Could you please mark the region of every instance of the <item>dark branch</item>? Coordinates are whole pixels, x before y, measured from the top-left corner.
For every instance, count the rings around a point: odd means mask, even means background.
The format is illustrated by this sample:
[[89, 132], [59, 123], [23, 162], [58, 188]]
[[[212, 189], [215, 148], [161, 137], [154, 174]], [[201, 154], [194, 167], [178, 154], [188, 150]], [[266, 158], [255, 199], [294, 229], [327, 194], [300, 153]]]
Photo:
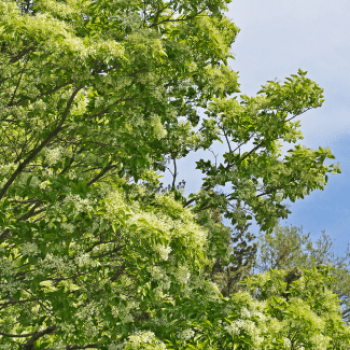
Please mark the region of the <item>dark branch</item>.
[[98, 344], [91, 344], [83, 346], [78, 345], [74, 345], [74, 346], [67, 345], [67, 350], [75, 350], [84, 349], [97, 348], [99, 347]]
[[27, 341], [23, 346], [23, 350], [33, 350], [35, 349], [34, 346], [35, 341], [47, 334], [53, 333], [55, 331], [56, 327], [56, 325], [52, 325], [45, 329], [45, 330], [37, 332], [32, 336], [32, 338]]
[[81, 87], [78, 87], [72, 94], [68, 102], [65, 110], [63, 114], [60, 122], [57, 126], [36, 149], [32, 151], [30, 155], [20, 164], [10, 178], [6, 183], [2, 189], [0, 193], [0, 199], [2, 199], [11, 185], [17, 177], [34, 158], [61, 130], [64, 123], [67, 117], [72, 104], [76, 95], [80, 91]]

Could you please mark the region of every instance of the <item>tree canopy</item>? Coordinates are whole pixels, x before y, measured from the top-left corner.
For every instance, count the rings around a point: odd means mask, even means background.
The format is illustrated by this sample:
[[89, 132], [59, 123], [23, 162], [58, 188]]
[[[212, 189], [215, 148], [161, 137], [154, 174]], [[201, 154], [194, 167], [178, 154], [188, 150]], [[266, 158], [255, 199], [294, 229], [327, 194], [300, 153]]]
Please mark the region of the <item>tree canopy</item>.
[[310, 238], [310, 233], [306, 234], [302, 234], [302, 227], [298, 228], [294, 226], [288, 227], [289, 226], [281, 227], [279, 224], [270, 235], [263, 234], [260, 238], [256, 264], [252, 272], [268, 272], [270, 268], [280, 270], [290, 270], [296, 267], [301, 268], [312, 269], [314, 266], [327, 265], [334, 267], [330, 271], [333, 280], [332, 285], [332, 289], [338, 296], [341, 301], [343, 319], [349, 323], [350, 318], [350, 243], [345, 254], [336, 256], [334, 250], [334, 244], [329, 235], [326, 235], [323, 229], [322, 235], [317, 241], [313, 242]]
[[[300, 123], [290, 121], [310, 109], [321, 107], [324, 91], [301, 70], [283, 83], [270, 81], [253, 97], [232, 95], [240, 92], [236, 73], [227, 64], [228, 59], [233, 58], [230, 48], [240, 30], [224, 14], [229, 1], [217, 0], [162, 1], [158, 0], [68, 0], [0, 0], [0, 345], [3, 350], [100, 349], [239, 349], [295, 347], [347, 349], [349, 330], [342, 324], [338, 300], [326, 286], [327, 274], [311, 270], [291, 287], [284, 279], [283, 270], [249, 282], [262, 293], [259, 297], [241, 293], [223, 297], [215, 283], [206, 278], [205, 269], [220, 258], [224, 267], [236, 258], [229, 243], [232, 234], [211, 215], [215, 209], [240, 230], [254, 217], [263, 230], [270, 233], [280, 217], [285, 218], [289, 212], [280, 202], [287, 197], [293, 201], [316, 189], [323, 189], [329, 172], [340, 173], [338, 166], [323, 164], [326, 158], [335, 158], [329, 149], [310, 150], [297, 144], [284, 159], [279, 160], [281, 140], [294, 143], [301, 138]], [[198, 149], [208, 149], [215, 140], [227, 143], [228, 151], [224, 155], [225, 163], [214, 165], [202, 159], [196, 165], [205, 175], [202, 190], [186, 198], [176, 188], [176, 160]], [[162, 195], [157, 190], [167, 157], [173, 160], [175, 171], [171, 190]], [[204, 109], [206, 114], [198, 131], [193, 130], [199, 122], [198, 108]], [[252, 150], [241, 155], [240, 146], [254, 140]], [[215, 188], [232, 183], [232, 191], [226, 195]], [[276, 294], [270, 298], [265, 291], [275, 284]], [[290, 298], [278, 297], [288, 287]]]

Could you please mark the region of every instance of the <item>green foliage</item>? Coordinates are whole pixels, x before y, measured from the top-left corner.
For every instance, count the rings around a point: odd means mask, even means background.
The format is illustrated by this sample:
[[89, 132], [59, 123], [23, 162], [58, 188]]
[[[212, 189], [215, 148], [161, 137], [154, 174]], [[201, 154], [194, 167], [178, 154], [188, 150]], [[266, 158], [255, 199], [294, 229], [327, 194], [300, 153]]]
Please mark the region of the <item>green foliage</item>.
[[290, 270], [296, 267], [311, 269], [315, 266], [326, 265], [332, 266], [330, 273], [333, 278], [332, 287], [333, 292], [337, 294], [341, 302], [343, 319], [349, 323], [350, 319], [350, 252], [348, 247], [345, 255], [336, 257], [334, 253], [334, 245], [330, 237], [322, 230], [322, 235], [316, 242], [312, 242], [309, 237], [310, 233], [306, 235], [302, 234], [302, 228], [298, 228], [294, 226], [288, 227], [277, 226], [271, 235], [265, 234], [261, 235], [260, 239], [255, 272], [260, 272], [269, 271], [270, 268], [281, 270]]
[[[236, 229], [234, 233], [231, 233], [232, 229], [224, 226], [227, 233], [227, 238], [224, 242], [224, 246], [229, 247], [227, 257], [220, 256], [213, 259], [214, 261], [210, 267], [208, 266], [206, 270], [206, 277], [217, 284], [222, 294], [226, 297], [240, 290], [244, 290], [243, 286], [238, 283], [252, 273], [252, 269], [256, 264], [257, 243], [250, 244], [256, 237], [247, 231], [250, 224], [247, 224]], [[214, 210], [210, 213], [213, 219], [216, 223], [221, 223], [222, 217], [218, 210]]]
[[333, 283], [329, 267], [320, 265], [318, 269], [314, 267], [310, 270], [295, 269], [288, 273], [284, 271], [270, 269], [270, 271], [252, 277], [243, 282], [259, 301], [265, 304], [271, 318], [270, 324], [269, 337], [277, 339], [273, 343], [283, 348], [294, 349], [300, 348], [305, 349], [345, 349], [350, 340], [349, 328], [341, 318], [341, 314], [339, 310], [339, 299], [330, 289]]
[[[231, 46], [239, 30], [223, 13], [229, 0], [149, 1], [59, 0], [0, 0], [0, 346], [1, 350], [98, 349], [245, 349], [263, 346], [270, 349], [280, 349], [281, 335], [273, 336], [263, 317], [260, 321], [253, 316], [256, 309], [268, 318], [276, 318], [275, 311], [246, 294], [223, 297], [216, 285], [207, 279], [206, 269], [220, 258], [224, 267], [233, 259], [229, 246], [230, 232], [209, 215], [215, 210], [226, 217], [242, 231], [253, 214], [262, 229], [270, 233], [280, 217], [285, 218], [289, 212], [280, 202], [287, 198], [295, 200], [327, 183], [327, 172], [340, 173], [338, 166], [322, 165], [326, 158], [334, 158], [329, 149], [314, 151], [297, 145], [284, 160], [279, 161], [279, 139], [295, 143], [301, 134], [290, 120], [309, 109], [322, 106], [323, 91], [300, 70], [282, 85], [270, 81], [254, 98], [242, 95], [240, 104], [231, 94], [239, 93], [238, 75], [227, 66]], [[225, 164], [214, 165], [201, 159], [196, 166], [206, 175], [200, 192], [185, 198], [176, 185], [176, 160], [196, 150], [209, 148], [215, 140], [228, 143], [229, 151], [224, 154]], [[307, 299], [302, 306], [310, 305], [310, 315], [318, 310], [323, 302], [334, 308], [333, 329], [337, 334], [335, 349], [345, 349], [347, 329], [337, 321], [337, 304], [329, 291], [321, 289], [320, 302]], [[174, 179], [170, 191], [160, 194], [157, 190], [168, 156], [174, 163]], [[254, 150], [241, 155], [231, 148], [231, 142], [241, 145], [254, 138]], [[214, 190], [214, 186], [232, 183], [232, 193], [225, 195]], [[207, 116], [198, 132], [194, 128], [199, 124], [198, 107], [206, 109]], [[300, 334], [299, 343], [309, 344], [313, 323], [309, 332]], [[323, 277], [313, 272], [311, 277], [319, 288]], [[329, 330], [317, 327], [314, 334], [330, 335]], [[239, 313], [244, 304], [248, 312]], [[290, 313], [294, 304], [285, 308]], [[328, 322], [327, 313], [320, 314]]]

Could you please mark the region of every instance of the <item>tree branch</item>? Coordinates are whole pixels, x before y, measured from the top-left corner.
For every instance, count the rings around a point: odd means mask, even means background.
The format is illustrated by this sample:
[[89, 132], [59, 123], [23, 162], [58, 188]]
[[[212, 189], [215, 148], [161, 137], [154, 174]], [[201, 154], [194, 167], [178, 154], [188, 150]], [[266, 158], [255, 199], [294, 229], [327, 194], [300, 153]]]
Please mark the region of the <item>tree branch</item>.
[[15, 97], [20, 84], [25, 70], [25, 66], [26, 67], [29, 60], [29, 56], [26, 62], [25, 61], [24, 69], [21, 74], [19, 78], [14, 92], [10, 102], [9, 102], [8, 106], [12, 106], [13, 104], [13, 102]]
[[113, 282], [117, 280], [122, 274], [125, 270], [126, 269], [126, 265], [124, 264], [123, 264], [110, 279]]
[[[73, 83], [73, 82], [72, 78], [71, 80], [53, 89], [41, 94], [36, 97], [36, 99], [49, 95], [55, 92], [68, 85]], [[24, 99], [20, 99], [11, 105], [16, 105], [20, 104], [23, 100]]]
[[[84, 349], [97, 348], [99, 347], [98, 344], [90, 344], [85, 346], [75, 345], [73, 346], [67, 345], [67, 350], [75, 350]], [[48, 348], [47, 350], [49, 350]]]
[[113, 168], [112, 163], [112, 161], [110, 161], [106, 167], [102, 170], [101, 171], [98, 175], [99, 176], [97, 176], [86, 185], [89, 186], [90, 186], [97, 181], [111, 169]]
[[34, 346], [35, 341], [47, 334], [53, 333], [56, 329], [56, 325], [52, 325], [45, 329], [45, 330], [34, 333], [34, 334], [31, 339], [30, 339], [23, 345], [23, 349], [26, 350], [33, 350], [35, 349]]
[[174, 168], [173, 179], [172, 186], [172, 190], [176, 189], [175, 188], [175, 184], [177, 175], [178, 175], [177, 171], [176, 156], [176, 154], [173, 158]]
[[17, 338], [28, 337], [32, 336], [36, 334], [36, 332], [32, 333], [18, 335], [14, 334], [11, 334], [3, 332], [0, 331], [0, 335], [8, 337]]
[[70, 109], [75, 97], [82, 87], [80, 85], [73, 93], [68, 101], [67, 105], [60, 122], [57, 126], [46, 138], [34, 151], [32, 151], [30, 155], [21, 163], [19, 165], [8, 181], [6, 183], [0, 192], [0, 199], [2, 199], [11, 185], [17, 177], [34, 158], [52, 139], [54, 137], [61, 131], [63, 125], [68, 115]]

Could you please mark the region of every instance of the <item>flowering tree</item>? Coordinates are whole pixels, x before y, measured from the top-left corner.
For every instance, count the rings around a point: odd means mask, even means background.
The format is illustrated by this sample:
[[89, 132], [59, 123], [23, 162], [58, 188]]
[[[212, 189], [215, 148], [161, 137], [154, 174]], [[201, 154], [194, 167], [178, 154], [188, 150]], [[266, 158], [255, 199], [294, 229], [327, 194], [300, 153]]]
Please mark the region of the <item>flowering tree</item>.
[[[290, 142], [303, 137], [291, 119], [322, 104], [322, 90], [300, 70], [283, 84], [269, 82], [254, 99], [243, 95], [241, 104], [229, 95], [239, 92], [236, 74], [227, 65], [229, 50], [239, 29], [222, 14], [228, 1], [216, 0], [163, 1], [47, 0], [0, 0], [0, 252], [0, 347], [5, 350], [104, 349], [254, 348], [263, 346], [280, 349], [282, 333], [273, 338], [263, 316], [256, 316], [255, 311], [281, 322], [289, 317], [279, 318], [277, 310], [244, 294], [225, 298], [220, 294], [216, 285], [205, 279], [204, 269], [219, 257], [227, 265], [234, 256], [229, 248], [230, 232], [211, 217], [210, 209], [216, 209], [241, 228], [251, 218], [241, 204], [248, 205], [263, 230], [271, 231], [278, 218], [286, 216], [288, 212], [280, 202], [285, 198], [296, 199], [326, 183], [328, 171], [341, 172], [337, 167], [323, 165], [325, 158], [334, 158], [329, 149], [314, 151], [297, 145], [283, 161], [279, 161], [279, 138]], [[202, 190], [186, 199], [176, 189], [176, 159], [186, 156], [191, 150], [208, 149], [213, 142], [222, 138], [227, 142], [226, 164], [215, 165], [201, 160], [197, 165], [206, 175]], [[347, 334], [337, 320], [336, 302], [328, 291], [322, 289], [323, 307], [334, 311], [328, 315], [311, 296], [306, 301], [297, 295], [284, 306], [286, 310], [310, 305], [309, 314], [331, 323], [339, 339]], [[172, 190], [166, 194], [158, 194], [159, 172], [165, 170], [164, 161], [170, 154], [175, 166]], [[313, 326], [316, 334], [329, 336], [331, 331], [315, 324], [298, 338], [298, 344], [307, 344]], [[192, 130], [198, 123], [197, 107], [205, 108], [207, 116], [198, 132]], [[254, 139], [255, 148], [242, 155], [236, 152], [241, 145]], [[213, 188], [231, 182], [233, 193], [221, 194]], [[315, 284], [322, 277], [315, 274]]]

